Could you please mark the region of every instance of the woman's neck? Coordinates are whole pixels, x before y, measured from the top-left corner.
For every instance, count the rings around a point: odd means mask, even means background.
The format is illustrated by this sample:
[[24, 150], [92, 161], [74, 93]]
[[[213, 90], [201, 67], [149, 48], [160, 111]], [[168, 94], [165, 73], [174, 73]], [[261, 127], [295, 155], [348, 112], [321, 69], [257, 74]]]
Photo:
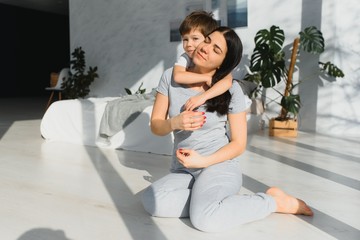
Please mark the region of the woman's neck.
[[210, 75], [214, 75], [214, 74], [216, 70], [211, 70], [194, 65], [192, 69], [189, 69], [195, 73], [204, 74]]

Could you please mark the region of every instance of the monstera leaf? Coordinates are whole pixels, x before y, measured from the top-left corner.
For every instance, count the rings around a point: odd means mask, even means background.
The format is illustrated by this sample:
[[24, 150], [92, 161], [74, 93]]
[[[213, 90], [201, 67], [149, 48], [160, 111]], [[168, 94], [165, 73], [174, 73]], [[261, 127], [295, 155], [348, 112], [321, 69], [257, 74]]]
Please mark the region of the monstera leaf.
[[321, 71], [325, 72], [329, 75], [333, 77], [344, 77], [344, 74], [342, 70], [340, 69], [335, 65], [328, 61], [328, 62], [325, 63], [319, 62], [319, 66], [321, 70]]
[[268, 45], [272, 52], [277, 53], [281, 51], [283, 47], [283, 45], [285, 38], [284, 31], [277, 26], [272, 26], [269, 32], [267, 29], [263, 29], [257, 32], [257, 33], [254, 39], [255, 41], [255, 45], [258, 46], [265, 44]]
[[288, 113], [291, 113], [296, 117], [300, 109], [301, 105], [300, 96], [297, 94], [293, 94], [291, 92], [289, 96], [283, 96], [281, 100], [280, 104], [282, 107], [286, 112], [284, 118], [289, 118]]
[[309, 53], [315, 54], [319, 54], [323, 52], [325, 47], [324, 39], [321, 32], [314, 26], [310, 26], [312, 27], [305, 28], [303, 32], [302, 30], [299, 34], [300, 36], [300, 48]]
[[254, 40], [256, 45], [250, 60], [250, 69], [251, 71], [259, 74], [261, 79], [261, 84], [266, 88], [273, 87], [283, 79], [286, 73], [285, 58], [284, 59], [285, 54], [282, 49], [283, 44], [285, 39], [283, 30], [278, 27], [272, 26], [269, 31], [265, 29], [259, 31], [256, 35]]

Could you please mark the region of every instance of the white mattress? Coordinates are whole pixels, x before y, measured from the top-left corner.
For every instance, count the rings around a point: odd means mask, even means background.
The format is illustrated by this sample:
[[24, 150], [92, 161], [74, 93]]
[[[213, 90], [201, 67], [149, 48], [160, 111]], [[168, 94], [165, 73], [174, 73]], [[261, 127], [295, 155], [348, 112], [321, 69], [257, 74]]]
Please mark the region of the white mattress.
[[40, 130], [43, 138], [49, 141], [59, 141], [77, 144], [96, 146], [106, 148], [122, 149], [136, 151], [170, 155], [172, 151], [173, 139], [172, 135], [161, 137], [152, 134], [149, 126], [149, 122], [152, 109], [152, 106], [146, 107], [138, 117], [123, 129], [107, 140], [99, 137], [99, 130], [101, 121], [107, 102], [118, 98], [90, 98], [88, 99], [65, 100], [54, 102], [47, 110], [41, 122]]

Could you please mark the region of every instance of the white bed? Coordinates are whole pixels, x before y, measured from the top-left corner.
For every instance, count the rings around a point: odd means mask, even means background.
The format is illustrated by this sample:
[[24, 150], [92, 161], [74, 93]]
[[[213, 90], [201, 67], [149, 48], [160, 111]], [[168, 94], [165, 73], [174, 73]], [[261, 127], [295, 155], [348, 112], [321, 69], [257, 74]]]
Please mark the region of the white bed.
[[154, 153], [159, 154], [171, 154], [173, 140], [171, 135], [163, 137], [156, 136], [151, 133], [149, 126], [150, 115], [152, 110], [152, 106], [147, 107], [131, 122], [113, 136], [106, 138], [100, 137], [99, 133], [101, 122], [107, 103], [121, 98], [90, 98], [88, 99], [64, 100], [55, 102], [49, 107], [42, 119], [40, 129], [42, 137], [49, 141], [59, 141], [85, 145], [129, 150]]
[[[172, 133], [164, 137], [160, 137], [152, 134], [149, 126], [149, 122], [152, 109], [152, 103], [138, 111], [134, 119], [133, 114], [134, 112], [132, 106], [139, 106], [139, 100], [131, 99], [135, 96], [126, 96], [115, 98], [95, 98], [71, 100], [65, 100], [54, 102], [48, 109], [42, 119], [40, 128], [42, 137], [49, 141], [59, 141], [78, 144], [94, 146], [105, 148], [121, 149], [159, 154], [171, 155], [173, 142], [173, 138]], [[118, 130], [108, 137], [101, 137], [101, 122], [108, 103], [116, 101], [122, 101], [126, 99], [126, 111], [121, 113], [116, 119], [120, 117], [125, 124]], [[252, 133], [260, 129], [261, 115], [248, 113], [248, 133]], [[146, 101], [151, 100], [152, 95], [145, 95]], [[254, 100], [252, 106], [258, 104]]]

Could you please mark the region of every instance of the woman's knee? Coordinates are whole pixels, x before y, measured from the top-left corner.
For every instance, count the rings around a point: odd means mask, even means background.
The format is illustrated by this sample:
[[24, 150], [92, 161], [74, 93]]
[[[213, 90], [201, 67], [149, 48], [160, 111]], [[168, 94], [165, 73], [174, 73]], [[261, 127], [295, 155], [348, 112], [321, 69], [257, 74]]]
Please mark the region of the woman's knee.
[[214, 217], [203, 214], [190, 214], [190, 220], [193, 226], [197, 229], [204, 232], [218, 232], [221, 230], [219, 230], [216, 222], [218, 221], [214, 218]]

